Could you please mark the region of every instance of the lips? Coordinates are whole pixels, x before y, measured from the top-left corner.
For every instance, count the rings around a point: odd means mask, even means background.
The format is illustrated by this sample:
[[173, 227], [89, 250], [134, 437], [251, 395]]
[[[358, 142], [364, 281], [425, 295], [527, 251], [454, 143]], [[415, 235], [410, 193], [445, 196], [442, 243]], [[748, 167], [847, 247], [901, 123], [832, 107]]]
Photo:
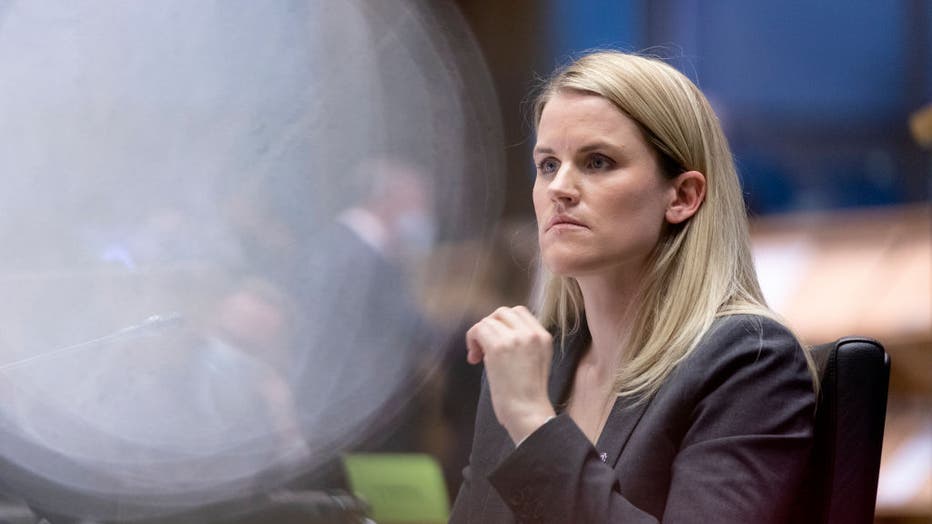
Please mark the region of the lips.
[[588, 228], [584, 223], [569, 215], [565, 214], [556, 214], [548, 221], [546, 230], [549, 230], [556, 226], [564, 225]]

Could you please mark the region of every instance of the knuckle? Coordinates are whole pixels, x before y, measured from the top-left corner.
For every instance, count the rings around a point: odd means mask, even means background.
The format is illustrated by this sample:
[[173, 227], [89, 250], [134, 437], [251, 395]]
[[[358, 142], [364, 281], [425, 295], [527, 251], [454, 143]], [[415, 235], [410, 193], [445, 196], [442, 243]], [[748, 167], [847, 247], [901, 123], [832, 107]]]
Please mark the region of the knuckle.
[[552, 344], [552, 336], [547, 332], [536, 332], [534, 335], [534, 339], [535, 343], [542, 345], [546, 345], [548, 346]]
[[519, 338], [521, 345], [525, 346], [534, 344], [536, 341], [534, 333], [525, 332], [520, 334]]

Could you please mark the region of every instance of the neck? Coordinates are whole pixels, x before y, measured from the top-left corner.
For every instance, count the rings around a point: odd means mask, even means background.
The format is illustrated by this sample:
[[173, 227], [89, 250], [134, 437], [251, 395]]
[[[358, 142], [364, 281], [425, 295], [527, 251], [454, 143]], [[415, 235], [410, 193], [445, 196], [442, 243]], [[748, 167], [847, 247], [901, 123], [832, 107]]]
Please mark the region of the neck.
[[589, 331], [591, 335], [592, 345], [586, 356], [588, 362], [613, 375], [624, 356], [628, 335], [637, 309], [635, 303], [637, 294], [640, 288], [640, 276], [632, 278], [598, 275], [577, 278], [583, 297]]

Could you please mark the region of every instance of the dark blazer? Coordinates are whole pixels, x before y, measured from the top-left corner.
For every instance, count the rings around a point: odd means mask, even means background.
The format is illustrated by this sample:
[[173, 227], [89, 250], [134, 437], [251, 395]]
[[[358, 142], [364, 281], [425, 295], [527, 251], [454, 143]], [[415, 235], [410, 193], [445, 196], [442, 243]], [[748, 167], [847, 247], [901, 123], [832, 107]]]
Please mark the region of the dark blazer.
[[[627, 523], [682, 522], [709, 524], [786, 522], [805, 472], [812, 440], [816, 395], [802, 349], [786, 327], [763, 317], [744, 315], [719, 318], [687, 359], [680, 363], [653, 397], [639, 402], [623, 398], [616, 401], [595, 447], [566, 413], [560, 413], [532, 434], [517, 449], [495, 417], [487, 382], [482, 387], [470, 461], [450, 519], [451, 523], [545, 522], [550, 523]], [[585, 330], [568, 342], [564, 355], [556, 348], [549, 387], [551, 401], [559, 407], [569, 393], [576, 365], [589, 340]]]

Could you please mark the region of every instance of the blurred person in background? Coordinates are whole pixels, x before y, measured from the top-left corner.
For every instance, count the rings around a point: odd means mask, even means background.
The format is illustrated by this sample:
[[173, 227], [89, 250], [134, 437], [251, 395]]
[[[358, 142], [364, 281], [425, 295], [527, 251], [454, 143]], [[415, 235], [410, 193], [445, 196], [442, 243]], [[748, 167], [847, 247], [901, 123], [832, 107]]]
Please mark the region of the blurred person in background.
[[[226, 371], [227, 380], [242, 385], [253, 385], [256, 389], [256, 395], [263, 400], [265, 407], [261, 412], [282, 442], [282, 450], [299, 450], [298, 456], [307, 454], [304, 443], [300, 436], [297, 409], [287, 377], [294, 328], [293, 309], [286, 295], [266, 281], [257, 278], [246, 279], [218, 301], [210, 318], [208, 327], [209, 351], [206, 358], [213, 369]], [[235, 380], [237, 373], [229, 371], [240, 368], [255, 376], [249, 380]]]
[[[308, 242], [303, 243], [292, 264], [293, 274], [285, 276], [302, 317], [290, 377], [298, 404], [307, 406], [305, 431], [310, 441], [318, 443], [330, 441], [334, 449], [365, 451], [417, 451], [418, 429], [409, 419], [417, 412], [409, 401], [419, 381], [430, 331], [412, 287], [412, 275], [433, 244], [434, 218], [428, 177], [414, 164], [398, 158], [376, 157], [361, 162], [351, 178], [359, 182], [356, 188], [358, 198], [343, 207], [332, 222], [322, 225]], [[330, 466], [321, 485], [340, 484], [337, 464]]]
[[657, 60], [607, 50], [592, 53], [557, 71], [541, 90], [535, 105], [537, 175], [533, 191], [543, 272], [541, 304], [536, 316], [522, 306], [499, 308], [472, 327], [467, 334], [468, 362], [486, 366], [471, 455], [450, 522], [787, 522], [808, 463], [816, 401], [814, 369], [810, 355], [764, 303], [751, 257], [745, 207], [729, 148], [716, 117], [702, 93], [681, 73]]

